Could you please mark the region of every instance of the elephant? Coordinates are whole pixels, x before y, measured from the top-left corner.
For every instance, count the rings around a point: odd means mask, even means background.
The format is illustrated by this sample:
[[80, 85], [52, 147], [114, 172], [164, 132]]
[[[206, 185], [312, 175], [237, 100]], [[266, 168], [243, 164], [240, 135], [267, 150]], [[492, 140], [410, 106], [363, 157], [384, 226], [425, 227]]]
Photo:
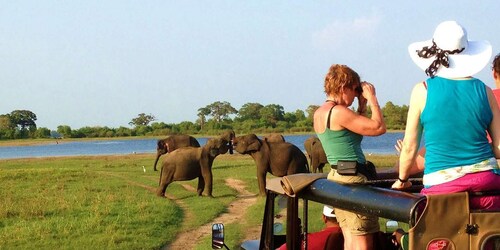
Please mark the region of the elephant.
[[164, 139], [158, 140], [157, 143], [157, 150], [156, 159], [154, 165], [154, 171], [158, 171], [156, 167], [159, 159], [161, 155], [171, 152], [178, 148], [190, 146], [193, 147], [200, 147], [200, 145], [198, 141], [193, 137], [188, 135], [171, 135]]
[[220, 135], [219, 139], [220, 138], [225, 141], [225, 142], [229, 144], [229, 153], [232, 154], [233, 154], [233, 147], [232, 143], [235, 137], [235, 132], [232, 130], [230, 129], [225, 131]]
[[265, 197], [266, 174], [268, 172], [275, 176], [280, 177], [287, 175], [298, 173], [309, 173], [307, 160], [303, 152], [296, 145], [286, 142], [267, 142], [269, 141], [259, 139], [255, 134], [250, 134], [236, 137], [233, 142], [233, 146], [236, 151], [241, 154], [249, 154], [255, 160], [257, 171], [257, 176], [259, 187], [259, 194]]
[[317, 171], [323, 173], [323, 167], [328, 163], [326, 155], [321, 142], [318, 137], [312, 136], [310, 137], [304, 141], [304, 147], [308, 156], [310, 164], [311, 172], [316, 173]]
[[263, 137], [263, 139], [268, 141], [269, 142], [285, 142], [285, 140], [282, 134], [276, 133], [271, 133]]
[[226, 153], [229, 149], [230, 145], [226, 139], [220, 137], [218, 138], [210, 138], [203, 147], [186, 147], [180, 148], [166, 155], [163, 161], [157, 193], [157, 196], [164, 197], [168, 185], [174, 181], [183, 181], [198, 178], [198, 183], [197, 190], [198, 196], [202, 196], [203, 192], [209, 197], [213, 197], [212, 192], [213, 179], [212, 170], [212, 165], [214, 160], [218, 155]]

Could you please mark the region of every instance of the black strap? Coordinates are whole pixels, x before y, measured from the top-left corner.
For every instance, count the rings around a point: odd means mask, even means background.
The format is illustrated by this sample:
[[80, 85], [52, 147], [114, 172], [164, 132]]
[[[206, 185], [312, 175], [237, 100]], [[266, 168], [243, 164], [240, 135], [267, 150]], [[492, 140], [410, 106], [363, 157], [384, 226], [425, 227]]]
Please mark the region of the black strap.
[[334, 107], [337, 105], [335, 101], [331, 100], [326, 100], [326, 102], [332, 102], [333, 104], [333, 105], [330, 110], [328, 115], [326, 127], [329, 129], [330, 129], [330, 123], [331, 113]]

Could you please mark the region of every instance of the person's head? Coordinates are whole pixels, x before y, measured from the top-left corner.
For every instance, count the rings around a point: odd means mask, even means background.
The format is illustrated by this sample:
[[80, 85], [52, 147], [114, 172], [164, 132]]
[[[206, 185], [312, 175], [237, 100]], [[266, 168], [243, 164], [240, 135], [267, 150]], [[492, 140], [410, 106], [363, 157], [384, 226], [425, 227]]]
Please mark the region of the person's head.
[[329, 222], [333, 223], [337, 223], [336, 215], [334, 213], [333, 207], [326, 205], [324, 205], [323, 210], [322, 216], [324, 223], [328, 223]]
[[324, 90], [327, 96], [338, 97], [342, 97], [342, 94], [346, 94], [350, 93], [354, 94], [354, 97], [358, 96], [361, 91], [360, 78], [358, 74], [353, 70], [345, 65], [335, 64], [330, 67], [328, 72], [325, 77]]
[[433, 36], [431, 40], [413, 43], [409, 45], [408, 49], [411, 57], [415, 64], [424, 71], [430, 77], [438, 76], [446, 78], [459, 78], [471, 76], [481, 71], [488, 63], [491, 57], [492, 51], [491, 44], [487, 41], [472, 41], [468, 39], [467, 32], [461, 25], [454, 21], [446, 21], [439, 24], [436, 28]]
[[[493, 76], [495, 80], [496, 81], [500, 81], [500, 53], [496, 55], [492, 63], [492, 66]], [[497, 87], [499, 87], [498, 85]]]

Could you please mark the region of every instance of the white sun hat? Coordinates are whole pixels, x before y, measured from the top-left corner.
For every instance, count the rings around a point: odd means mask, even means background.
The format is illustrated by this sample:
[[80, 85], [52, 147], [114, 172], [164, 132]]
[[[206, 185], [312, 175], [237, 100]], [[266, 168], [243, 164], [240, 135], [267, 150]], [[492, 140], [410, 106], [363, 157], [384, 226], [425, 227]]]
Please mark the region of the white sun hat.
[[323, 215], [324, 215], [328, 217], [336, 217], [335, 213], [334, 215], [333, 207], [326, 205], [324, 205], [323, 211]]
[[[437, 26], [432, 39], [426, 41], [411, 43], [408, 48], [411, 58], [419, 68], [423, 70], [431, 77], [435, 75], [447, 78], [455, 78], [471, 76], [481, 71], [488, 63], [492, 54], [492, 45], [487, 41], [469, 41], [467, 35], [467, 31], [459, 24], [455, 21], [446, 21], [441, 23]], [[428, 58], [424, 58], [422, 54], [427, 54]], [[438, 67], [432, 68], [433, 63]], [[445, 66], [448, 62], [448, 67]]]

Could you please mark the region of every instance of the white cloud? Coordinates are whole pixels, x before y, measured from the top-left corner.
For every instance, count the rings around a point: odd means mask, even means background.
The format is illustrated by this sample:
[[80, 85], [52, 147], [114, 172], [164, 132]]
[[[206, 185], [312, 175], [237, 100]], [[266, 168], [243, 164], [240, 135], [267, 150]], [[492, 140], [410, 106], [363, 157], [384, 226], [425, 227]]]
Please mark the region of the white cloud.
[[332, 50], [353, 42], [372, 38], [376, 33], [382, 18], [378, 14], [373, 14], [370, 16], [356, 18], [352, 20], [337, 20], [331, 23], [321, 30], [313, 33], [312, 38], [313, 45], [318, 48], [324, 50]]

